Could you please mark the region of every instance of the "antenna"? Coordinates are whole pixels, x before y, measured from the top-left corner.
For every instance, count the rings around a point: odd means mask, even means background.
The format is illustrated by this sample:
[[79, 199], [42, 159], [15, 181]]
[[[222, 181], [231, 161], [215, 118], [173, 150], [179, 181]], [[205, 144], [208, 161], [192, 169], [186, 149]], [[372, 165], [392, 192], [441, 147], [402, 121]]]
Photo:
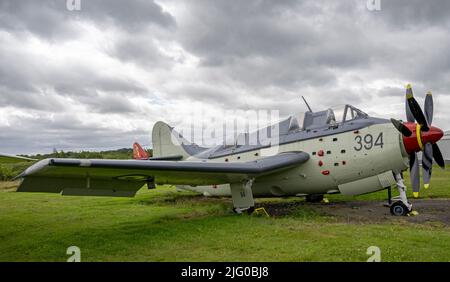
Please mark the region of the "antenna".
[[311, 108], [304, 97], [305, 96], [301, 96], [301, 97], [306, 105], [309, 111], [312, 112], [313, 112]]

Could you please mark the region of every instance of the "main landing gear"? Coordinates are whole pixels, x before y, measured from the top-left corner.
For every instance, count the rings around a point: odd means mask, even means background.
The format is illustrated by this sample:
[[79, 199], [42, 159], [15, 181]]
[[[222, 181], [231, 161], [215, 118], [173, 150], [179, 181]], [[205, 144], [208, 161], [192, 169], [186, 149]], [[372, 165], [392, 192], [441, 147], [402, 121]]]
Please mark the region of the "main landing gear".
[[255, 210], [254, 206], [255, 204], [251, 187], [252, 187], [254, 179], [248, 179], [241, 183], [231, 184], [230, 186], [233, 204], [233, 212], [240, 214], [246, 212], [251, 215]]
[[391, 189], [389, 186], [388, 191], [388, 206], [390, 207], [390, 211], [392, 215], [397, 216], [406, 216], [410, 214], [415, 214], [412, 210], [412, 204], [409, 203], [407, 199], [406, 192], [406, 187], [403, 181], [403, 179], [400, 173], [396, 173], [398, 174], [395, 174], [395, 179], [397, 183], [397, 188], [399, 192], [399, 196], [392, 198], [391, 193]]

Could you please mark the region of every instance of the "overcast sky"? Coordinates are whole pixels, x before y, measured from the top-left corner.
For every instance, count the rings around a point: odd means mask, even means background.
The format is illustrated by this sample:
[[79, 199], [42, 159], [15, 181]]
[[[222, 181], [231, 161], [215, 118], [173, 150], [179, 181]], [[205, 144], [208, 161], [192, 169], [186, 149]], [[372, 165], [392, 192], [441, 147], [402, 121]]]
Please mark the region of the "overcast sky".
[[297, 114], [306, 110], [299, 97], [304, 94], [314, 110], [349, 102], [372, 115], [404, 119], [404, 86], [410, 82], [420, 105], [427, 90], [432, 90], [435, 98], [434, 125], [449, 130], [450, 86], [450, 1], [381, 0], [380, 10], [367, 9], [367, 0], [341, 1], [281, 1], [238, 1], [106, 0], [81, 0], [81, 10], [67, 10], [66, 0], [0, 0], [0, 151], [6, 153], [50, 153], [54, 147], [59, 150], [104, 149], [128, 147], [135, 141], [150, 145], [150, 129], [157, 120], [176, 123], [198, 106], [206, 116], [228, 109], [278, 109], [282, 115]]

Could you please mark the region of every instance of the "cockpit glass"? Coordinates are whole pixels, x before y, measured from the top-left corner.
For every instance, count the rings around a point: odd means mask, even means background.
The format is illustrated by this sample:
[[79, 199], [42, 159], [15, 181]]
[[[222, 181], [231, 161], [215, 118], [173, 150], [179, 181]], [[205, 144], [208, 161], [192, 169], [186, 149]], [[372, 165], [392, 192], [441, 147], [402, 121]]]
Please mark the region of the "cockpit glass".
[[335, 118], [335, 122], [338, 123], [344, 122], [356, 119], [364, 118], [368, 116], [367, 114], [353, 106], [346, 104], [348, 105], [341, 105], [335, 106], [329, 109], [333, 112]]

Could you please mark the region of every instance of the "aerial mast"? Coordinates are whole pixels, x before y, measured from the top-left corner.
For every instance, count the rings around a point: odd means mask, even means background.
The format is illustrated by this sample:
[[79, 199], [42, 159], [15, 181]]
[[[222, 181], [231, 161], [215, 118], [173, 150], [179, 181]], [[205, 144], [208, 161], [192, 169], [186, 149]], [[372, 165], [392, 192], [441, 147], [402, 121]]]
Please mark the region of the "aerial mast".
[[312, 112], [313, 112], [311, 108], [304, 97], [305, 96], [301, 96], [301, 97], [306, 105], [309, 111]]

